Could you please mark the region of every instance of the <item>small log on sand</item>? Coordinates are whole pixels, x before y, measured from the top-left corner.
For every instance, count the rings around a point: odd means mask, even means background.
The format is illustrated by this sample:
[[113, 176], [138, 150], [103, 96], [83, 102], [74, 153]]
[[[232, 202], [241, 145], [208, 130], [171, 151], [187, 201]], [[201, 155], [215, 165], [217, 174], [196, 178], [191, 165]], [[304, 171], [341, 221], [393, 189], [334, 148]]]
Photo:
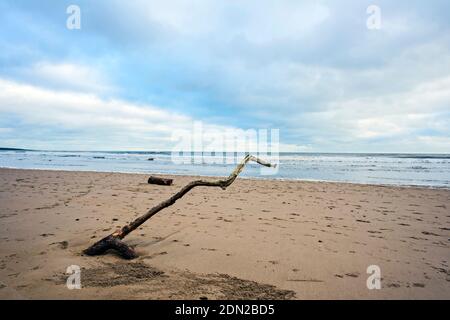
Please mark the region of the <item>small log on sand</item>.
[[248, 154], [237, 166], [228, 178], [220, 180], [214, 181], [196, 180], [189, 183], [168, 199], [160, 203], [132, 222], [117, 230], [113, 233], [100, 240], [88, 248], [83, 251], [84, 254], [93, 256], [102, 254], [111, 249], [116, 250], [120, 256], [126, 259], [132, 259], [138, 257], [134, 250], [121, 240], [149, 219], [154, 215], [163, 209], [172, 205], [179, 199], [182, 197], [195, 187], [201, 186], [214, 187], [219, 187], [224, 190], [231, 185], [243, 169], [247, 162], [252, 161], [256, 162], [261, 165], [268, 167], [274, 167], [276, 166]]
[[150, 184], [163, 185], [169, 186], [172, 185], [173, 179], [160, 178], [158, 177], [150, 176], [148, 180], [149, 185]]

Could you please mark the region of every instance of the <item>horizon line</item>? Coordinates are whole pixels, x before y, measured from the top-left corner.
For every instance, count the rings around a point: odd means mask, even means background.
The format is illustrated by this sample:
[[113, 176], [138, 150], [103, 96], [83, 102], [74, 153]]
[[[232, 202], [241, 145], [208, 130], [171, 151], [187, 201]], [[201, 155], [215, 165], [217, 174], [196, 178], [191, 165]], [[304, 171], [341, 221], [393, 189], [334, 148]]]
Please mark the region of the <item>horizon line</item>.
[[[0, 151], [20, 151], [43, 152], [100, 152], [111, 153], [122, 152], [149, 153], [153, 152], [164, 153], [181, 152], [190, 153], [188, 152], [199, 153], [199, 152], [206, 153], [252, 153], [252, 152], [247, 151], [187, 151], [179, 150], [175, 151], [163, 150], [93, 150], [76, 150], [36, 149], [24, 148], [10, 147], [0, 147]], [[339, 151], [280, 151], [276, 153], [293, 154], [364, 154], [387, 155], [409, 154], [426, 155], [450, 155], [450, 152], [361, 152]], [[257, 151], [253, 151], [253, 153], [259, 153]], [[265, 153], [270, 154], [270, 151]]]

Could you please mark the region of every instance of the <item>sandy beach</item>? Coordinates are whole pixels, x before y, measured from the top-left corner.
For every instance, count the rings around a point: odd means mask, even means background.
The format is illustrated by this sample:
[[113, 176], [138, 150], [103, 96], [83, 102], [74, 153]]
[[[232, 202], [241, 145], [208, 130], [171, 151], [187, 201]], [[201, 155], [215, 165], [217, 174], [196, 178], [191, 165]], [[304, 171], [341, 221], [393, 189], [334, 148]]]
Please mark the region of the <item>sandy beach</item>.
[[[195, 177], [172, 176], [175, 180], [172, 186], [147, 185], [148, 175], [132, 174], [0, 169], [0, 299], [299, 299], [450, 299], [450, 190], [318, 182], [238, 179], [227, 189], [200, 187], [195, 189], [172, 206], [162, 211], [125, 239], [139, 254], [139, 258], [128, 262], [112, 254], [95, 257], [82, 256], [82, 250], [170, 196]], [[66, 268], [71, 265], [81, 266], [81, 290], [69, 290], [66, 286]], [[366, 283], [369, 276], [366, 271], [370, 265], [380, 266], [382, 280], [380, 290], [368, 290]]]

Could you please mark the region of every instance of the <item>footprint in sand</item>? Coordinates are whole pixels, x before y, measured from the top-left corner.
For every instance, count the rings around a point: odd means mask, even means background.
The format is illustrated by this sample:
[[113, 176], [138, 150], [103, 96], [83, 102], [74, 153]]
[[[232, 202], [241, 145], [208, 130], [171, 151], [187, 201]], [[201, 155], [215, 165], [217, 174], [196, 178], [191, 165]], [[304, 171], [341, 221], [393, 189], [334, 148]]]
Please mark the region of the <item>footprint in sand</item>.
[[359, 277], [359, 273], [355, 272], [351, 273], [346, 273], [345, 275], [348, 277], [357, 278]]
[[[55, 242], [50, 244], [51, 245], [58, 245], [59, 247], [59, 248], [63, 249], [67, 249], [69, 244], [69, 242], [67, 241], [63, 241], [59, 242]], [[41, 252], [41, 254], [45, 254], [45, 252]]]
[[55, 235], [52, 233], [44, 233], [39, 235], [42, 237], [46, 237], [53, 236]]
[[389, 288], [400, 288], [401, 286], [400, 284], [396, 283], [388, 283], [387, 286]]

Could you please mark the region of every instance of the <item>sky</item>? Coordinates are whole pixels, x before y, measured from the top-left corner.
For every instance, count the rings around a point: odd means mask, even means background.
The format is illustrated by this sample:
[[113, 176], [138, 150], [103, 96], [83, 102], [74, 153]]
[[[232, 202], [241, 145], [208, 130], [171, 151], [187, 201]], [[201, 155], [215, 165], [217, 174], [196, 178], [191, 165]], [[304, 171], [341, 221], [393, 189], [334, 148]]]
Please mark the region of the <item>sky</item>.
[[[38, 1], [2, 0], [0, 4], [0, 146], [52, 150], [169, 150], [173, 147], [172, 133], [177, 130], [190, 130], [200, 121], [206, 129], [221, 132], [230, 129], [279, 129], [281, 151], [320, 152], [381, 152], [450, 153], [450, 2], [446, 0], [407, 0], [385, 1], [343, 0], [339, 1], [249, 0], [185, 0], [146, 1], [142, 0]], [[81, 29], [67, 29], [67, 7], [74, 4], [80, 7]], [[379, 7], [380, 29], [367, 28], [374, 12], [366, 10], [372, 5]]]

